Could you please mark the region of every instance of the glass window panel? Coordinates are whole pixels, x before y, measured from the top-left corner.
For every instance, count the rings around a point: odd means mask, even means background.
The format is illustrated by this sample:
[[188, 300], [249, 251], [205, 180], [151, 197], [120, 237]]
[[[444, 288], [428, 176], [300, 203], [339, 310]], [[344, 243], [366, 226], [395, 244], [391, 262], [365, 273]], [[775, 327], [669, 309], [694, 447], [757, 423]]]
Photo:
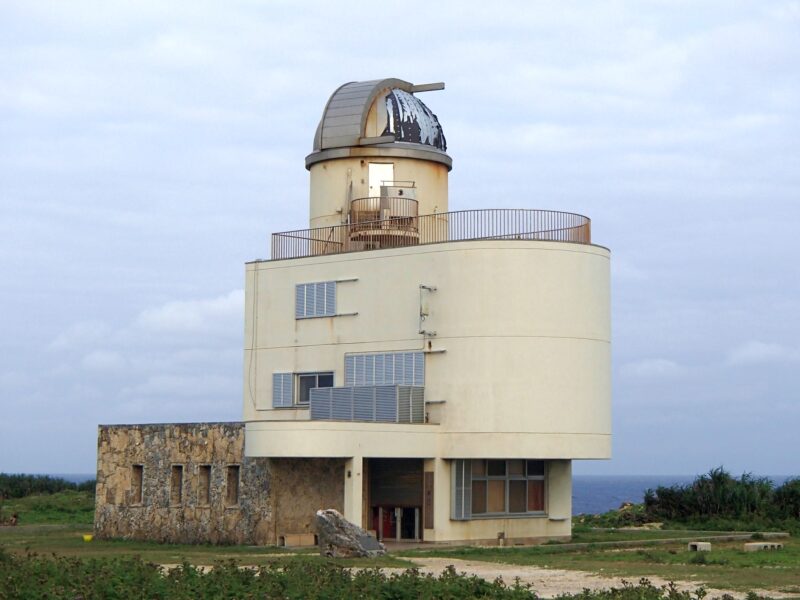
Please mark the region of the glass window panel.
[[526, 512], [526, 481], [522, 480], [509, 480], [509, 513], [521, 513]]
[[530, 480], [526, 483], [528, 484], [528, 505], [527, 507], [528, 511], [544, 511], [544, 481], [540, 480]]
[[473, 477], [485, 477], [486, 473], [486, 461], [481, 459], [482, 460], [472, 460], [472, 473]]
[[506, 511], [505, 502], [506, 480], [488, 480], [488, 490], [487, 511], [491, 513], [501, 513]]
[[310, 390], [316, 387], [316, 375], [299, 375], [299, 382], [298, 403], [305, 404], [309, 402], [309, 398]]
[[506, 461], [502, 460], [488, 460], [488, 476], [506, 476]]
[[527, 460], [527, 476], [544, 476], [544, 461], [532, 460]]
[[323, 373], [318, 376], [318, 383], [317, 387], [324, 388], [329, 387], [333, 387], [333, 373]]
[[486, 513], [486, 481], [481, 480], [472, 482], [472, 514], [481, 514]]
[[507, 463], [509, 476], [525, 476], [525, 461], [521, 460], [508, 460]]

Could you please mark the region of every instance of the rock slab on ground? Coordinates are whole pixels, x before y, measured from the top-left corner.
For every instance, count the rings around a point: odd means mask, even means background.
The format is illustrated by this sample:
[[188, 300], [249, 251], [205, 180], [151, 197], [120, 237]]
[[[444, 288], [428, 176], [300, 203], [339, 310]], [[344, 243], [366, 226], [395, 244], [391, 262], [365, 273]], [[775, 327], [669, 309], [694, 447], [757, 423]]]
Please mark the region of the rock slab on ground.
[[321, 555], [338, 558], [371, 557], [379, 556], [386, 553], [385, 546], [363, 529], [346, 520], [342, 514], [332, 508], [316, 511], [316, 527]]

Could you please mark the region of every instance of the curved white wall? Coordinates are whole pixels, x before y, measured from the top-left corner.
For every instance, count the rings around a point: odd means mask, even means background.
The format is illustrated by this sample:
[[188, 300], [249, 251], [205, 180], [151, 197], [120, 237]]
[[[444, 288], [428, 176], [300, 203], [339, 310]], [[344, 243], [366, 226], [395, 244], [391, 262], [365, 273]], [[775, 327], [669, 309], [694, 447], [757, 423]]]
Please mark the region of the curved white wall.
[[[362, 151], [374, 153], [369, 156], [332, 159], [313, 164], [310, 168], [310, 228], [340, 225], [349, 210], [349, 200], [369, 196], [368, 185], [368, 163], [373, 162], [394, 164], [394, 180], [414, 181], [416, 185], [419, 214], [430, 214], [434, 212], [448, 212], [448, 168], [443, 164], [431, 161], [395, 156], [381, 156], [378, 147]], [[357, 153], [359, 149], [353, 149], [352, 153]]]
[[[248, 426], [248, 454], [316, 452], [319, 457], [343, 444], [364, 455], [385, 456], [386, 435], [392, 435], [392, 428], [374, 440], [362, 431], [368, 424], [330, 423], [319, 440], [320, 448], [309, 448], [307, 439], [293, 451], [292, 435], [307, 437], [311, 426], [305, 410], [270, 410], [272, 372], [335, 371], [335, 385], [343, 385], [344, 353], [420, 349], [429, 347], [418, 331], [421, 284], [437, 286], [437, 292], [422, 294], [428, 316], [424, 329], [436, 331], [429, 349], [445, 351], [426, 355], [426, 400], [444, 400], [440, 425], [415, 425], [424, 439], [425, 456], [468, 457], [606, 458], [610, 457], [610, 346], [609, 251], [597, 246], [551, 242], [490, 240], [452, 243], [248, 264], [244, 415], [246, 421], [264, 421]], [[295, 283], [358, 278], [338, 285], [337, 309], [359, 315], [302, 320], [294, 320], [294, 287]], [[399, 429], [392, 444], [397, 456], [418, 456], [410, 437]], [[338, 435], [349, 440], [330, 441]]]

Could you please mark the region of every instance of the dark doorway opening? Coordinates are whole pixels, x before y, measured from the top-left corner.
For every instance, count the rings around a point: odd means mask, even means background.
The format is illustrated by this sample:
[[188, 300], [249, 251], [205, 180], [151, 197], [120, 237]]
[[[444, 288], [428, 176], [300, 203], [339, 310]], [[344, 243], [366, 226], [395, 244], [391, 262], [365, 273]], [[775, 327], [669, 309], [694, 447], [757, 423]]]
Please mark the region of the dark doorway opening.
[[368, 491], [368, 502], [371, 527], [381, 540], [416, 541], [423, 539], [423, 459], [369, 459], [368, 471], [369, 476]]

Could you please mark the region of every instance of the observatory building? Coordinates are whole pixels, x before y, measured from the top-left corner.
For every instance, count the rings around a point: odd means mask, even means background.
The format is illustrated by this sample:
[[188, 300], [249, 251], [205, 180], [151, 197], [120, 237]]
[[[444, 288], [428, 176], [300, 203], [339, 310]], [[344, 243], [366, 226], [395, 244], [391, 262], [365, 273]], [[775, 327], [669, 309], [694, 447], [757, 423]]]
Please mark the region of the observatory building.
[[[609, 250], [592, 243], [589, 218], [572, 213], [518, 208], [451, 210], [447, 180], [453, 166], [442, 125], [418, 94], [443, 89], [443, 84], [416, 85], [395, 78], [343, 84], [328, 99], [305, 164], [310, 174], [309, 228], [272, 234], [271, 258], [246, 264], [243, 422], [230, 424], [100, 426], [96, 531], [102, 536], [151, 537], [181, 541], [231, 541], [277, 543], [312, 539], [315, 510], [336, 507], [352, 522], [387, 540], [439, 542], [504, 540], [525, 542], [571, 536], [572, 460], [611, 458]], [[133, 525], [135, 515], [162, 528]]]

